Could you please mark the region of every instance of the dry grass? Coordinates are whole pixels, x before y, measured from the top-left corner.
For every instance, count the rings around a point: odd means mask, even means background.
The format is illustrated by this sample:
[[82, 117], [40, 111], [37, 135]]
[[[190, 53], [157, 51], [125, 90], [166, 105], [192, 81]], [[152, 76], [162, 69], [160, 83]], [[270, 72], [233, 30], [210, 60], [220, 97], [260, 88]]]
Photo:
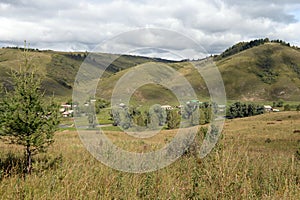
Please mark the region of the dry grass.
[[[223, 136], [218, 145], [211, 154], [201, 161], [193, 156], [184, 156], [171, 165], [155, 172], [143, 174], [132, 174], [116, 171], [100, 163], [87, 152], [75, 132], [67, 131], [56, 134], [56, 141], [49, 151], [48, 159], [50, 163], [62, 154], [62, 160], [58, 159], [46, 170], [40, 170], [46, 165], [41, 162], [35, 162], [35, 172], [24, 180], [20, 175], [16, 174], [2, 178], [0, 182], [0, 199], [300, 199], [300, 161], [293, 157], [300, 140], [300, 134], [292, 131], [300, 129], [300, 115], [296, 112], [286, 112], [269, 114], [254, 117], [227, 121], [224, 130]], [[130, 148], [136, 147], [138, 152], [143, 145], [151, 146], [164, 143], [171, 139], [174, 133], [173, 131], [166, 131], [150, 139], [142, 139], [142, 141], [132, 140], [122, 132], [107, 132], [108, 136], [117, 144], [123, 141], [127, 141]], [[16, 147], [10, 147], [0, 144], [1, 153], [0, 158], [4, 158], [8, 151], [18, 152]], [[38, 155], [39, 160], [43, 161], [45, 155]]]

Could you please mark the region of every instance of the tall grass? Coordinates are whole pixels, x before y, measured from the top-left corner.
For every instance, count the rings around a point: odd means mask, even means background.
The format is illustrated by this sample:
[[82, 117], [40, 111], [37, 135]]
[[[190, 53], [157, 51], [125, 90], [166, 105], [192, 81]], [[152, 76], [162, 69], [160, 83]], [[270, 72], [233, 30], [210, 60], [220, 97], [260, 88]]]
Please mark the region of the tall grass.
[[[254, 131], [261, 130], [259, 126], [253, 130], [252, 123], [263, 123], [275, 120], [277, 116], [265, 115], [248, 119], [227, 121], [223, 136], [211, 154], [201, 160], [191, 154], [186, 154], [168, 167], [154, 172], [143, 174], [131, 174], [114, 170], [100, 163], [89, 154], [81, 143], [76, 133], [72, 132], [65, 132], [56, 134], [56, 140], [48, 155], [40, 155], [35, 158], [34, 172], [24, 180], [17, 170], [5, 176], [0, 180], [0, 199], [300, 199], [300, 161], [295, 156], [294, 146], [298, 143], [295, 138], [300, 139], [300, 135], [291, 135], [284, 133], [274, 135], [272, 131], [265, 130], [265, 137], [271, 138], [271, 143], [257, 142]], [[299, 122], [294, 113], [290, 118], [282, 116], [283, 121], [278, 122], [279, 127]], [[9, 151], [20, 152], [20, 149], [0, 144], [1, 159], [5, 158]], [[123, 133], [108, 132], [113, 141], [126, 136], [119, 136]], [[134, 143], [138, 145], [154, 145], [153, 140], [148, 141], [144, 139], [144, 142]], [[286, 148], [276, 148], [273, 143], [286, 146]], [[165, 131], [165, 137], [168, 138], [173, 134]], [[242, 135], [243, 131], [248, 132], [248, 136]], [[249, 124], [247, 128], [241, 129], [245, 124]], [[167, 140], [159, 139], [159, 141], [165, 142]], [[275, 143], [278, 139], [282, 143]], [[229, 132], [235, 130], [235, 134]], [[257, 134], [262, 134], [258, 131]]]

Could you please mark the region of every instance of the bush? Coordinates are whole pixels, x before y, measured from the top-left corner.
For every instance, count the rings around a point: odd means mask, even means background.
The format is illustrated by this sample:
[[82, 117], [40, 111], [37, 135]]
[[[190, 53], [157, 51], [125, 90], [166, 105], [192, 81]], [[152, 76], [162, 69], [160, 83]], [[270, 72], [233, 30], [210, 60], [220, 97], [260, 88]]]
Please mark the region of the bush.
[[297, 104], [296, 111], [300, 111], [300, 103], [298, 106]]
[[287, 103], [284, 107], [284, 111], [290, 111], [291, 109], [290, 105], [288, 104]]
[[228, 110], [227, 111], [227, 116], [233, 118], [239, 118], [253, 116], [261, 114], [265, 113], [264, 112], [263, 106], [254, 104], [253, 103], [249, 104], [242, 103], [238, 102], [236, 102], [231, 105], [230, 105]]
[[176, 110], [171, 110], [167, 111], [167, 125], [168, 129], [174, 129], [179, 128], [180, 123], [181, 119], [180, 116]]

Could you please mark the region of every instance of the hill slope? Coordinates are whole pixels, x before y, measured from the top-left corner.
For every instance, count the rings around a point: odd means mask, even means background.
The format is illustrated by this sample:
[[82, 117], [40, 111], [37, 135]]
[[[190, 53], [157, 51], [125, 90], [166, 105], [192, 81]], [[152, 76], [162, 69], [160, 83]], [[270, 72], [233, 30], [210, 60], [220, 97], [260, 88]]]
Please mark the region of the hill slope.
[[[87, 52], [67, 52], [45, 51], [35, 50], [31, 49], [28, 53], [30, 59], [32, 64], [37, 67], [39, 73], [43, 78], [43, 88], [45, 89], [46, 93], [50, 95], [54, 94], [61, 97], [66, 97], [70, 98], [72, 93], [72, 89], [77, 72], [80, 66], [84, 60], [87, 56]], [[0, 51], [0, 82], [7, 88], [11, 88], [11, 82], [9, 76], [9, 72], [12, 70], [17, 70], [24, 59], [24, 53], [22, 49], [14, 48], [2, 48]], [[107, 69], [104, 76], [109, 76], [119, 71], [147, 62], [155, 60], [155, 59], [143, 57], [123, 55], [121, 56], [116, 56], [117, 58]], [[97, 55], [103, 59], [108, 58], [112, 55], [108, 54], [103, 54], [101, 53]]]
[[[215, 62], [221, 72], [224, 82], [228, 99], [243, 100], [287, 100], [300, 101], [300, 52], [299, 50], [280, 43], [269, 42], [265, 42], [256, 46], [255, 45], [241, 51], [232, 52], [222, 57], [218, 56]], [[62, 97], [70, 98], [75, 77], [79, 67], [87, 56], [87, 53], [81, 52], [69, 53], [65, 52], [45, 51], [30, 51], [29, 53], [33, 64], [37, 66], [40, 74], [44, 76], [43, 86], [46, 90], [48, 94], [55, 94]], [[106, 71], [104, 78], [100, 81], [98, 97], [109, 99], [115, 84], [126, 72], [141, 64], [150, 62], [167, 64], [186, 77], [193, 87], [200, 99], [205, 100], [209, 98], [209, 94], [204, 81], [191, 64], [193, 62], [173, 62], [169, 61], [136, 56], [127, 56], [123, 55], [113, 62]], [[133, 102], [145, 102], [151, 99], [155, 99], [159, 102], [166, 104], [171, 103], [175, 96], [168, 90], [158, 85], [150, 84], [139, 88], [134, 94], [132, 98]], [[0, 50], [0, 80], [7, 88], [11, 87], [10, 81], [7, 74], [12, 68], [17, 69], [22, 58], [22, 51], [18, 49], [4, 48]], [[108, 59], [112, 54], [100, 54], [96, 56], [102, 60]], [[97, 58], [92, 61], [101, 66], [101, 61]]]
[[[266, 101], [281, 100], [300, 101], [300, 51], [296, 49], [280, 43], [268, 42], [236, 53], [221, 59], [217, 59], [215, 62], [219, 69], [223, 79], [228, 99], [242, 100], [245, 101], [259, 100]], [[204, 100], [209, 97], [209, 93], [204, 81], [193, 66], [187, 62], [181, 62], [177, 63], [170, 63], [168, 64], [185, 76], [187, 80], [191, 83], [197, 94], [200, 99]], [[111, 77], [106, 78], [101, 84], [99, 96], [105, 98], [110, 97], [114, 85], [121, 76], [128, 71], [122, 71]], [[157, 93], [158, 89], [156, 85], [152, 87], [146, 86], [138, 89], [133, 98], [137, 100], [140, 99], [147, 100], [151, 93]], [[162, 102], [172, 102], [172, 100], [165, 97], [170, 97], [170, 91], [159, 89]]]
[[266, 44], [258, 46], [228, 57], [217, 62], [217, 65], [222, 74], [228, 97], [232, 99], [250, 99], [273, 100], [277, 99], [292, 100], [300, 101], [300, 51], [297, 50], [290, 47], [275, 43], [266, 43]]

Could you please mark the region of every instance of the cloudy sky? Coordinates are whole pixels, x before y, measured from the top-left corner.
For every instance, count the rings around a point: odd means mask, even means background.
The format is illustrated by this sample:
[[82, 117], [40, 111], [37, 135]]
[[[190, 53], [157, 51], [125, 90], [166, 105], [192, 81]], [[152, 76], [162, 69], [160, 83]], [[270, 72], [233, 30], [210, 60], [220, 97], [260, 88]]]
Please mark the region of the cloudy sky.
[[[101, 42], [109, 40], [124, 32], [145, 28], [155, 28], [175, 31], [195, 40], [210, 54], [216, 54], [239, 41], [246, 41], [257, 38], [282, 39], [294, 45], [300, 46], [300, 0], [251, 0], [247, 1], [235, 0], [131, 0], [80, 0], [76, 1], [70, 0], [0, 0], [0, 46], [22, 45], [25, 39], [30, 42], [30, 46], [35, 48], [71, 51], [86, 50], [90, 51]], [[128, 39], [139, 47], [140, 39], [145, 43], [145, 37], [133, 37]], [[148, 37], [146, 46], [150, 47], [156, 37]], [[170, 38], [170, 42], [161, 42], [160, 48], [164, 49], [163, 43], [178, 45]], [[168, 49], [172, 49], [172, 45], [168, 45]]]

